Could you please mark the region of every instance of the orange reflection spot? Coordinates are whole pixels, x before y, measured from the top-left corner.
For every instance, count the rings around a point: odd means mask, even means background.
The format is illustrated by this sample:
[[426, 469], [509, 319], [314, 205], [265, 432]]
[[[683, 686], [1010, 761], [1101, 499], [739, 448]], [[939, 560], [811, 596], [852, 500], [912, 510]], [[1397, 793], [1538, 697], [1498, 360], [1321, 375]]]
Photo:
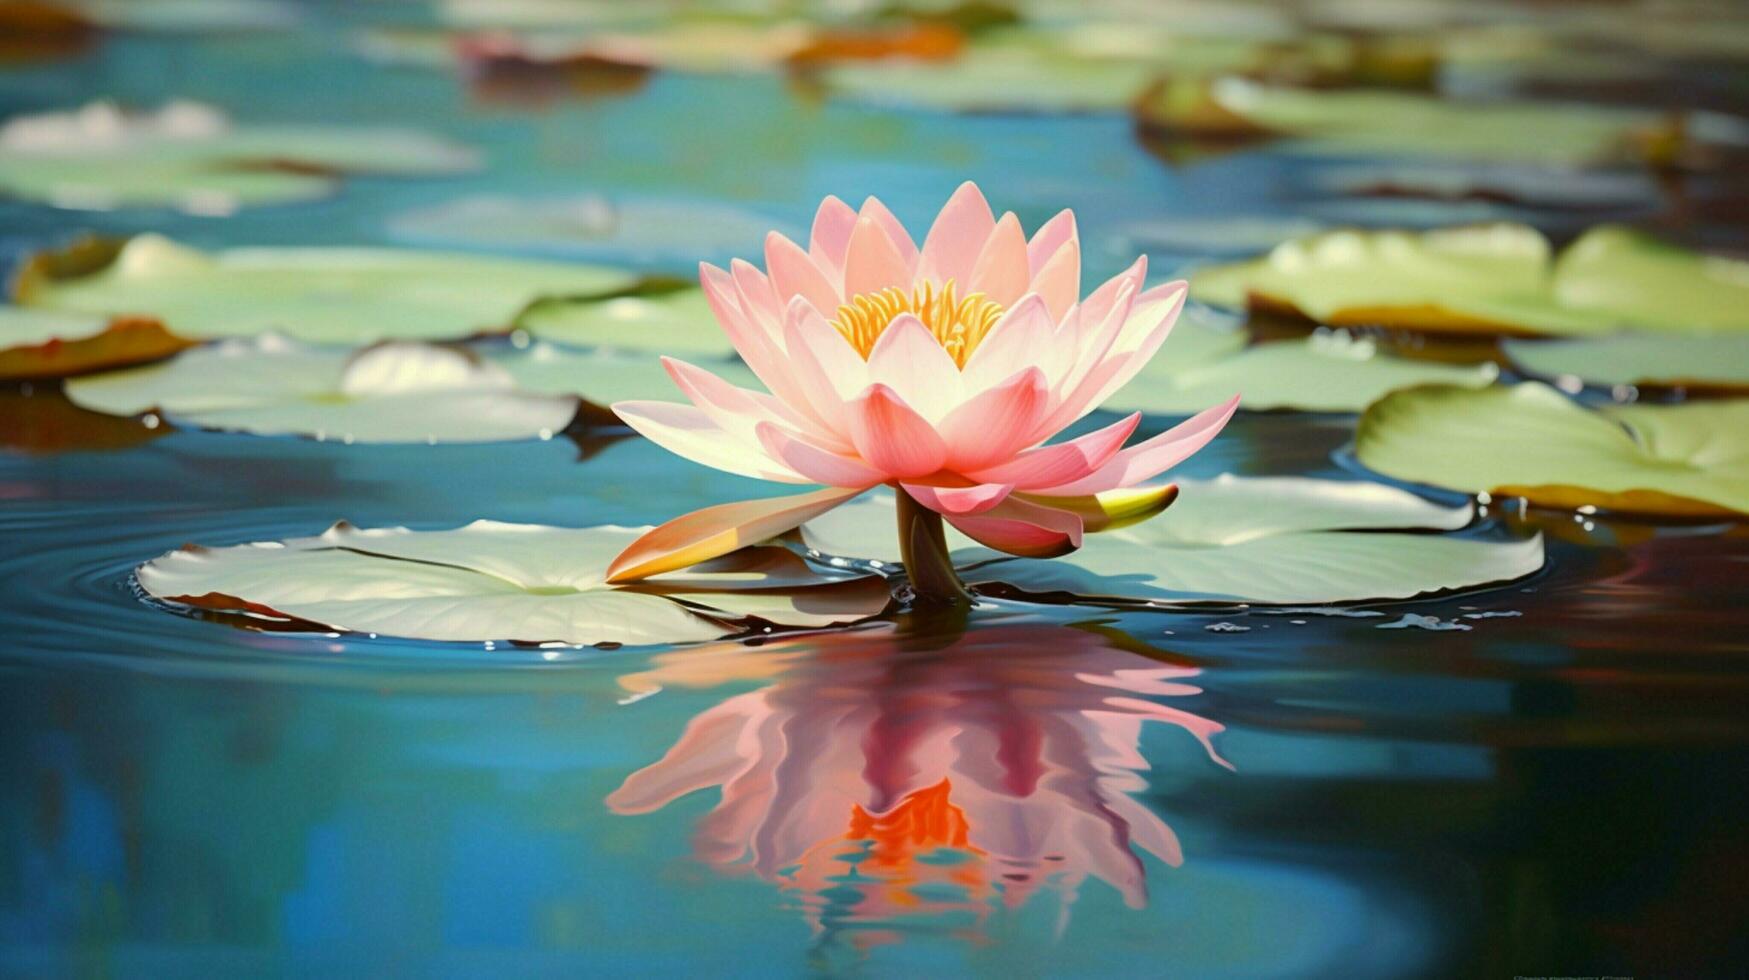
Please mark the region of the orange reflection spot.
[[872, 815], [859, 805], [853, 805], [847, 839], [872, 841], [872, 858], [881, 866], [891, 868], [909, 864], [912, 858], [939, 848], [969, 849], [968, 840], [969, 824], [962, 810], [950, 802], [951, 782], [944, 778], [940, 783], [911, 793], [886, 815]]

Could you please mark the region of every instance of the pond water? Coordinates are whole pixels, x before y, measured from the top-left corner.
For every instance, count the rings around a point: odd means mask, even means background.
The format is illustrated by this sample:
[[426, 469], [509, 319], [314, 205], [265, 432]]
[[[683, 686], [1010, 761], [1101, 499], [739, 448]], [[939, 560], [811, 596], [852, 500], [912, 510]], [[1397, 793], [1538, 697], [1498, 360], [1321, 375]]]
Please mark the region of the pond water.
[[[1657, 528], [1512, 511], [1487, 517], [1484, 531], [1547, 533], [1545, 570], [1505, 586], [1361, 608], [1143, 610], [988, 599], [970, 617], [895, 616], [846, 630], [667, 648], [549, 649], [243, 630], [148, 603], [132, 578], [137, 565], [187, 542], [220, 545], [314, 534], [341, 517], [362, 526], [452, 527], [479, 518], [569, 525], [654, 523], [705, 504], [773, 493], [772, 487], [706, 470], [623, 433], [478, 445], [358, 446], [125, 424], [92, 448], [0, 451], [0, 972], [9, 975], [805, 975], [1325, 976], [1722, 975], [1741, 960], [1748, 851], [1740, 813], [1749, 767], [1748, 538], [1720, 525]], [[1172, 167], [1136, 141], [1126, 114], [967, 116], [814, 102], [772, 77], [656, 74], [634, 92], [531, 104], [486, 99], [448, 72], [371, 64], [346, 46], [357, 12], [316, 6], [305, 33], [116, 37], [73, 59], [0, 73], [0, 112], [38, 111], [110, 96], [143, 105], [192, 96], [253, 120], [411, 124], [485, 149], [482, 173], [426, 180], [351, 178], [333, 198], [204, 218], [157, 210], [81, 213], [0, 202], [0, 247], [8, 264], [86, 231], [160, 231], [193, 244], [423, 244], [397, 217], [469, 195], [624, 195], [732, 205], [804, 229], [820, 196], [877, 193], [908, 221], [922, 222], [967, 177], [1033, 227], [1063, 206], [1076, 208], [1095, 281], [1152, 243], [1138, 228], [1230, 218], [1306, 220], [1287, 203], [1325, 165], [1258, 149]], [[1354, 479], [1351, 415], [1248, 413], [1181, 473], [1292, 474]], [[1166, 270], [1224, 251], [1179, 240], [1148, 254]], [[687, 273], [701, 254], [638, 255], [640, 270]], [[946, 770], [917, 773], [918, 748], [952, 743]], [[865, 780], [890, 806], [874, 815], [852, 802]], [[1695, 238], [1728, 242], [1740, 228], [1700, 223]], [[0, 408], [22, 427], [26, 396], [15, 387]], [[28, 407], [53, 428], [51, 384]]]

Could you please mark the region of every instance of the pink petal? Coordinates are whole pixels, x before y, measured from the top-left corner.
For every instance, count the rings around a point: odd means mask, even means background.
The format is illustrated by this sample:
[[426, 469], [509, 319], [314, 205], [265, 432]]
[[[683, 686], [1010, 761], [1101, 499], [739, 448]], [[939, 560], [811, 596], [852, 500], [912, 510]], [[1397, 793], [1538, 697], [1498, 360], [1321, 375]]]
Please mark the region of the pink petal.
[[1237, 394], [1226, 403], [1207, 409], [1163, 433], [1120, 452], [1096, 472], [1083, 479], [1059, 486], [1029, 491], [1036, 494], [1051, 496], [1070, 496], [1092, 494], [1139, 484], [1154, 477], [1199, 451], [1215, 437], [1229, 420], [1239, 404]]
[[1026, 241], [1018, 218], [1010, 211], [1002, 216], [984, 245], [975, 263], [966, 289], [967, 293], [982, 293], [991, 300], [1005, 307], [1011, 305], [1025, 293], [1031, 279], [1026, 250]]
[[799, 495], [755, 500], [713, 506], [679, 517], [645, 533], [618, 555], [608, 567], [606, 581], [618, 585], [703, 562], [787, 532], [860, 494], [863, 490], [834, 487]]
[[735, 259], [731, 261], [730, 271], [743, 306], [752, 322], [761, 327], [775, 340], [785, 304], [778, 296], [767, 276], [752, 264], [740, 259]]
[[1115, 456], [1135, 429], [1141, 418], [1140, 413], [1135, 413], [1115, 423], [1067, 441], [1022, 452], [1012, 460], [987, 469], [965, 474], [967, 478], [982, 482], [1007, 483], [1023, 490], [1061, 485], [1090, 476]]
[[946, 446], [934, 429], [890, 388], [877, 383], [849, 405], [849, 425], [851, 440], [863, 460], [891, 478], [905, 479], [930, 475], [941, 469], [947, 457]]
[[1072, 513], [1030, 503], [1010, 496], [988, 511], [974, 516], [948, 515], [948, 522], [971, 538], [988, 547], [1022, 557], [1056, 557], [1074, 550], [1080, 546], [1082, 538], [1082, 521]]
[[943, 515], [973, 515], [985, 512], [996, 506], [1015, 489], [1010, 485], [990, 483], [966, 487], [939, 487], [908, 483], [903, 483], [901, 488], [920, 504]]
[[1029, 267], [1035, 277], [1052, 256], [1071, 241], [1078, 241], [1078, 231], [1073, 211], [1066, 209], [1054, 216], [1037, 230], [1028, 243], [1028, 253]]
[[752, 426], [760, 421], [775, 421], [794, 426], [801, 424], [794, 412], [780, 401], [767, 393], [740, 388], [703, 369], [684, 361], [664, 356], [661, 360], [668, 373], [684, 394], [720, 428], [746, 438], [752, 438]]
[[767, 235], [765, 251], [767, 271], [778, 300], [786, 306], [792, 297], [801, 296], [823, 314], [831, 316], [842, 302], [836, 289], [806, 252], [786, 237], [774, 231]]
[[909, 288], [911, 281], [909, 267], [886, 233], [875, 219], [865, 215], [859, 218], [853, 230], [847, 252], [844, 286], [844, 295], [849, 298], [893, 287]]
[[981, 469], [1007, 459], [1027, 445], [1030, 434], [1047, 405], [1048, 389], [1044, 374], [1038, 367], [1028, 367], [969, 398], [948, 414], [940, 424], [940, 432], [950, 451], [949, 466], [956, 472]]
[[730, 273], [704, 263], [701, 267], [701, 280], [708, 303], [737, 351], [758, 379], [780, 400], [793, 410], [824, 427], [825, 423], [810, 405], [802, 389], [794, 380], [795, 369], [774, 331], [756, 323], [742, 300], [742, 293]]
[[1119, 359], [1118, 368], [1097, 385], [1091, 385], [1086, 408], [1092, 410], [1130, 381], [1158, 351], [1171, 332], [1181, 311], [1187, 292], [1187, 284], [1178, 280], [1150, 290], [1139, 296], [1108, 354], [1108, 359]]
[[941, 210], [927, 235], [921, 254], [917, 275], [920, 280], [932, 280], [939, 284], [953, 279], [963, 287], [969, 282], [979, 254], [995, 226], [995, 219], [987, 202], [975, 183], [968, 181], [959, 186]]
[[791, 308], [784, 327], [784, 342], [791, 362], [789, 380], [800, 390], [800, 395], [825, 425], [809, 432], [817, 441], [839, 449], [849, 449], [850, 415], [847, 403], [861, 392], [868, 383], [868, 367], [837, 331], [809, 306], [802, 303]]
[[866, 198], [859, 213], [859, 219], [863, 217], [871, 218], [882, 228], [909, 270], [914, 270], [919, 256], [919, 251], [904, 226], [881, 201], [873, 196]]
[[857, 217], [856, 212], [837, 197], [828, 195], [821, 203], [816, 213], [811, 231], [809, 253], [817, 265], [833, 279], [835, 288], [841, 284], [843, 269], [851, 233]]
[[770, 422], [760, 422], [755, 427], [756, 436], [769, 455], [811, 481], [831, 486], [867, 488], [884, 482], [884, 475], [854, 458], [829, 451], [798, 438], [795, 434]]
[[1054, 323], [1042, 298], [1029, 294], [1005, 312], [985, 338], [967, 359], [962, 375], [963, 388], [968, 392], [980, 391], [1030, 365], [1038, 365], [1041, 357], [1055, 352], [1051, 341], [1054, 330]]
[[960, 401], [960, 369], [932, 332], [914, 315], [907, 313], [894, 318], [877, 340], [867, 362], [867, 376], [872, 382], [886, 384], [904, 401], [932, 422], [938, 421]]
[[704, 412], [692, 406], [652, 401], [627, 401], [613, 404], [612, 409], [628, 426], [669, 451], [703, 465], [727, 472], [759, 479], [788, 483], [805, 483], [810, 481], [765, 454], [761, 446], [741, 440], [714, 424]]
[[1054, 253], [1041, 269], [1034, 273], [1029, 289], [1043, 297], [1048, 305], [1053, 320], [1061, 320], [1076, 303], [1080, 286], [1080, 249], [1078, 241], [1071, 240]]

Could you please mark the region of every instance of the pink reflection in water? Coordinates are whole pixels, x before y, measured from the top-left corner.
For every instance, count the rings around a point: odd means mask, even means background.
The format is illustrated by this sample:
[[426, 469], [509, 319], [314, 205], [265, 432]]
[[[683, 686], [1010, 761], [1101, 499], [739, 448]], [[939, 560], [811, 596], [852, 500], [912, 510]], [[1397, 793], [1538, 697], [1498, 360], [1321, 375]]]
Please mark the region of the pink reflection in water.
[[1224, 726], [1156, 700], [1196, 695], [1195, 668], [1167, 665], [1118, 647], [1097, 631], [1030, 624], [983, 629], [931, 645], [893, 633], [840, 634], [758, 649], [731, 645], [665, 654], [653, 670], [622, 679], [636, 693], [671, 687], [708, 687], [736, 680], [771, 680], [770, 685], [731, 698], [696, 716], [664, 758], [630, 776], [606, 801], [617, 814], [648, 813], [692, 792], [718, 786], [722, 799], [697, 826], [695, 850], [701, 860], [724, 872], [750, 871], [796, 895], [816, 929], [823, 921], [890, 922], [909, 916], [965, 912], [980, 920], [995, 906], [1019, 907], [1041, 888], [1059, 894], [1062, 924], [1082, 882], [1091, 875], [1118, 889], [1132, 908], [1147, 902], [1145, 874], [1138, 848], [1176, 867], [1183, 860], [1179, 842], [1165, 822], [1131, 795], [1146, 788], [1138, 739], [1147, 721], [1175, 725], [1199, 741], [1211, 760], [1230, 769], [1211, 741]]

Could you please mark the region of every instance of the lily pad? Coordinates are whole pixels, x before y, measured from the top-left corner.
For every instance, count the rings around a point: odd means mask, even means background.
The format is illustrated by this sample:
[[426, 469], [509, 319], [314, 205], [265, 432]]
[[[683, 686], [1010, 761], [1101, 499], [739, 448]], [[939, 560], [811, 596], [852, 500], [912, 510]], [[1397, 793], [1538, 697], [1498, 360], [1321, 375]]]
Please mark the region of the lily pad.
[[688, 287], [664, 290], [628, 290], [598, 298], [572, 300], [557, 298], [535, 302], [516, 319], [515, 326], [537, 337], [566, 344], [685, 356], [729, 356], [734, 350], [699, 288]]
[[327, 629], [385, 634], [423, 640], [591, 644], [641, 644], [698, 641], [743, 631], [753, 618], [784, 626], [815, 627], [857, 620], [879, 613], [890, 599], [884, 582], [874, 577], [831, 579], [814, 572], [792, 554], [777, 548], [750, 548], [709, 565], [652, 579], [635, 587], [609, 587], [603, 580], [608, 561], [644, 531], [618, 527], [566, 528], [480, 521], [453, 530], [359, 529], [341, 522], [320, 536], [213, 549], [193, 547], [169, 553], [139, 568], [138, 583], [154, 597], [189, 607], [243, 615], [260, 628]]
[[957, 112], [1094, 112], [1124, 109], [1146, 86], [1156, 69], [1136, 61], [1042, 56], [1023, 50], [974, 47], [955, 60], [942, 63], [899, 62], [835, 66], [824, 73], [826, 87], [835, 95], [871, 104]]
[[1679, 388], [1702, 392], [1749, 393], [1749, 334], [1712, 334], [1692, 336], [1666, 336], [1639, 333], [1557, 342], [1513, 340], [1504, 345], [1507, 356], [1521, 372], [1548, 378], [1576, 378], [1586, 384], [1604, 386], [1626, 385]]
[[56, 378], [144, 363], [166, 358], [190, 346], [191, 342], [171, 334], [156, 320], [137, 318], [120, 318], [0, 306], [0, 380]]
[[15, 290], [20, 303], [43, 308], [96, 314], [156, 316], [179, 334], [199, 338], [250, 336], [274, 329], [302, 341], [352, 344], [384, 339], [447, 339], [507, 329], [527, 305], [546, 296], [595, 296], [625, 289], [636, 280], [628, 272], [598, 267], [427, 251], [369, 248], [236, 248], [209, 254], [153, 234], [129, 239], [108, 261], [58, 276], [52, 261], [40, 263], [20, 276]]
[[793, 239], [806, 238], [777, 220], [743, 208], [708, 201], [587, 195], [551, 198], [522, 198], [506, 196], [475, 196], [399, 215], [389, 222], [390, 233], [399, 240], [422, 246], [502, 249], [536, 252], [570, 258], [607, 259], [639, 265], [680, 266], [691, 272], [700, 260], [727, 261], [735, 256], [758, 251], [770, 229], [778, 229]]
[[1354, 337], [1344, 332], [1322, 332], [1303, 338], [1244, 346], [1245, 334], [1181, 322], [1158, 354], [1128, 385], [1105, 402], [1106, 409], [1164, 414], [1191, 414], [1210, 403], [1242, 393], [1241, 408], [1256, 411], [1281, 409], [1326, 412], [1357, 412], [1388, 391], [1420, 384], [1443, 382], [1468, 387], [1484, 387], [1499, 375], [1495, 364], [1457, 365], [1415, 360], [1382, 353], [1374, 340]]
[[[1229, 475], [1206, 481], [1184, 480], [1178, 502], [1162, 516], [1139, 524], [1087, 536], [1081, 549], [1056, 560], [1009, 559], [951, 534], [949, 544], [965, 579], [973, 585], [1003, 584], [1029, 593], [1068, 593], [1082, 598], [1146, 602], [1232, 602], [1296, 605], [1400, 599], [1518, 579], [1542, 568], [1541, 537], [1505, 542], [1403, 531], [1448, 531], [1464, 527], [1473, 518], [1473, 507], [1437, 505], [1403, 490], [1372, 483], [1290, 478], [1238, 478]], [[892, 537], [891, 501], [872, 494], [804, 525], [803, 540], [821, 554], [893, 561], [897, 546], [882, 543], [877, 527]]]
[[407, 130], [305, 125], [235, 126], [219, 111], [197, 103], [173, 102], [154, 113], [128, 114], [109, 103], [98, 102], [73, 111], [14, 117], [0, 127], [0, 194], [70, 209], [105, 210], [123, 207], [172, 207], [195, 214], [226, 215], [243, 206], [308, 200], [332, 193], [341, 174], [433, 175], [466, 172], [479, 166], [475, 152], [445, 139]]
[[1590, 410], [1550, 387], [1535, 382], [1478, 391], [1434, 385], [1397, 392], [1372, 405], [1360, 419], [1355, 448], [1360, 463], [1394, 478], [1472, 493], [1525, 498], [1534, 504], [1565, 509], [1588, 507], [1625, 513], [1684, 518], [1729, 518], [1749, 513], [1749, 398], [1678, 405], [1612, 405]]
[[1191, 288], [1193, 297], [1216, 306], [1296, 314], [1330, 325], [1374, 325], [1432, 332], [1543, 335], [1595, 334], [1623, 329], [1669, 332], [1749, 329], [1749, 263], [1689, 252], [1620, 228], [1605, 226], [1590, 230], [1556, 258], [1546, 238], [1529, 226], [1500, 223], [1423, 232], [1339, 230], [1286, 242], [1259, 259], [1196, 269]]
[[[504, 343], [474, 349], [397, 341], [358, 350], [306, 346], [274, 333], [250, 340], [234, 340], [193, 350], [163, 364], [72, 379], [65, 384], [67, 397], [81, 407], [124, 417], [156, 410], [178, 424], [267, 435], [294, 434], [351, 442], [477, 442], [549, 437], [568, 426], [585, 398], [594, 418], [611, 419], [606, 407], [616, 401], [657, 396], [672, 389], [672, 380], [655, 355], [569, 350], [540, 342], [521, 350]], [[757, 384], [750, 371], [728, 361], [711, 367], [733, 382]]]
[[1214, 78], [1187, 77], [1157, 88], [1136, 107], [1139, 123], [1153, 131], [1195, 138], [1297, 137], [1291, 149], [1303, 153], [1348, 157], [1385, 156], [1573, 166], [1631, 162], [1665, 165], [1682, 161], [1692, 150], [1681, 119], [1658, 111], [1560, 103], [1451, 100], [1433, 95], [1378, 89], [1330, 90], [1264, 84], [1233, 76]]

